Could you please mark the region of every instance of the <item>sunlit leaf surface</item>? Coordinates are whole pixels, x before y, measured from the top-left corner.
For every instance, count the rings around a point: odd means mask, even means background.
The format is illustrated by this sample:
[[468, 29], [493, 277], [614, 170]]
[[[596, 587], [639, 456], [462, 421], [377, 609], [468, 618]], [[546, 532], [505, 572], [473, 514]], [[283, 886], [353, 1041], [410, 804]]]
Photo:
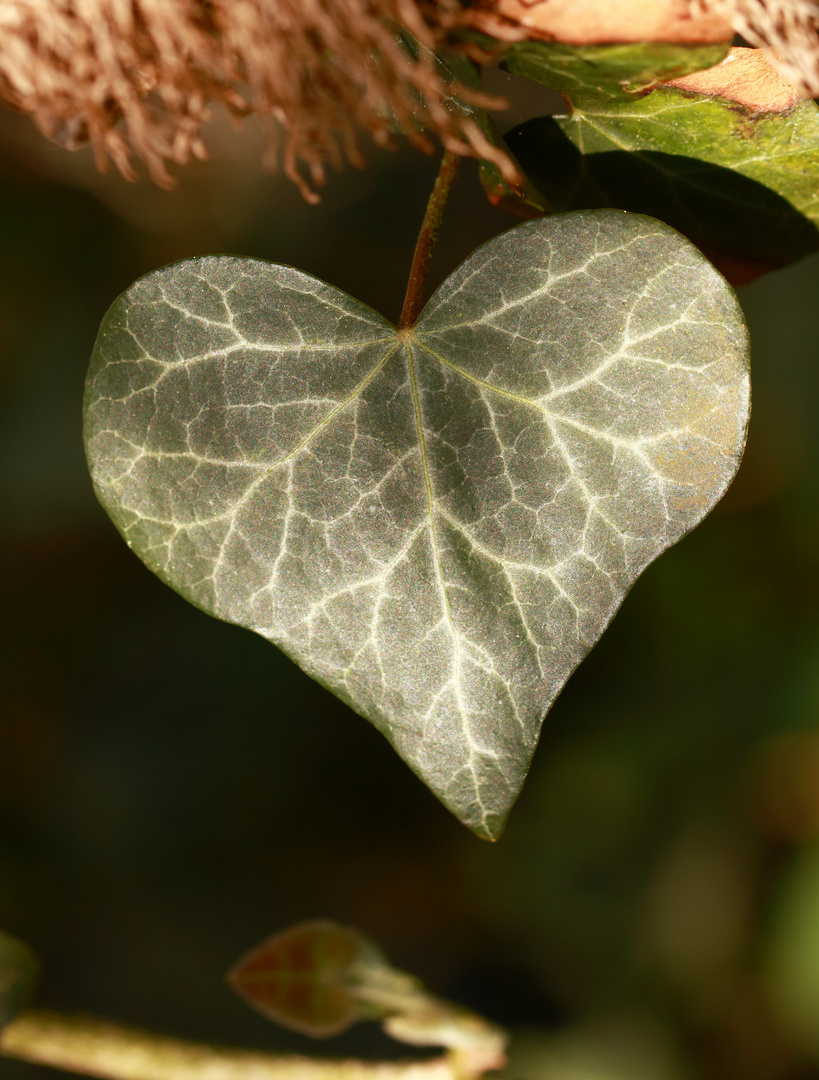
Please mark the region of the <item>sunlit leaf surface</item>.
[[710, 264], [677, 233], [650, 219], [607, 210], [528, 221], [478, 249], [434, 294], [413, 330], [403, 331], [340, 291], [292, 268], [232, 257], [206, 257], [177, 264], [141, 278], [112, 305], [101, 327], [87, 383], [85, 437], [97, 493], [129, 544], [163, 579], [202, 609], [264, 635], [376, 726], [451, 810], [480, 835], [496, 838], [523, 783], [546, 709], [598, 638], [644, 566], [701, 520], [731, 482], [742, 450], [748, 413], [747, 334], [734, 294]]

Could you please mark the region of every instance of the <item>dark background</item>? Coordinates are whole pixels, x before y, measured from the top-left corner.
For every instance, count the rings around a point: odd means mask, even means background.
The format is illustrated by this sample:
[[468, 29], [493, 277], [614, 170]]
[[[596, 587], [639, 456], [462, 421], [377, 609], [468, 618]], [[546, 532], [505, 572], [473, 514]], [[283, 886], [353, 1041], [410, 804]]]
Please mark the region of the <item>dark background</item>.
[[[248, 948], [289, 923], [323, 915], [361, 928], [437, 992], [457, 999], [515, 1030], [509, 1075], [529, 1080], [673, 1080], [704, 1077], [756, 1080], [819, 1075], [819, 257], [740, 289], [754, 340], [754, 410], [747, 456], [733, 489], [705, 523], [644, 573], [612, 626], [548, 715], [532, 772], [503, 839], [493, 846], [473, 837], [432, 797], [369, 724], [346, 709], [259, 637], [205, 617], [160, 583], [132, 556], [95, 501], [82, 457], [80, 412], [84, 374], [99, 322], [111, 300], [138, 276], [174, 259], [228, 251], [298, 265], [397, 319], [414, 240], [437, 163], [413, 151], [371, 154], [371, 168], [332, 176], [320, 207], [306, 206], [286, 180], [261, 173], [259, 138], [214, 125], [211, 162], [184, 171], [174, 193], [95, 174], [87, 158], [50, 146], [21, 118], [6, 115], [0, 132], [0, 928], [28, 940], [45, 961], [39, 1004], [95, 1013], [182, 1036], [262, 1048], [373, 1056], [405, 1053], [370, 1024], [322, 1045], [277, 1029], [231, 995], [223, 973]], [[516, 222], [488, 205], [468, 162], [450, 202], [434, 271], [435, 284], [478, 244]], [[1, 1080], [39, 1080], [45, 1071], [2, 1060]]]

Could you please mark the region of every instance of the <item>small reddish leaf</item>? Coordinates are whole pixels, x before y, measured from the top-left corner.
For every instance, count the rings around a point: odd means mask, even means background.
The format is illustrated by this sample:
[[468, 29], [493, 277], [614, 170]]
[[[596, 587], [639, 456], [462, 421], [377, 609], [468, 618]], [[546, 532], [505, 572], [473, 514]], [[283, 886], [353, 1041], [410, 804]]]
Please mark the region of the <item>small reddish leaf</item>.
[[316, 1037], [327, 1037], [344, 1031], [359, 1018], [358, 1006], [348, 987], [348, 979], [353, 966], [373, 951], [373, 946], [355, 931], [326, 920], [301, 923], [275, 935], [243, 956], [227, 975], [228, 983], [246, 1002], [283, 1026]]

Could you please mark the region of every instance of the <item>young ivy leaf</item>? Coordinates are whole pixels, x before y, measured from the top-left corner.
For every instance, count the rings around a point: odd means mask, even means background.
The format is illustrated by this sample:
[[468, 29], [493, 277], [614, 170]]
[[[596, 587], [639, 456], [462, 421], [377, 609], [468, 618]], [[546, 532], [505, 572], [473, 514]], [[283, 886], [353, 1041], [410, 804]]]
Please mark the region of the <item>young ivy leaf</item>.
[[362, 1011], [354, 993], [358, 973], [378, 972], [389, 969], [387, 962], [375, 944], [356, 931], [328, 920], [316, 920], [295, 925], [273, 936], [243, 956], [229, 972], [227, 978], [229, 985], [250, 1005], [283, 1026], [319, 1038], [340, 1034], [362, 1018]]
[[356, 930], [328, 920], [316, 920], [295, 925], [272, 936], [242, 957], [227, 975], [228, 984], [250, 1005], [282, 1026], [319, 1038], [339, 1034], [359, 1020], [380, 1020], [387, 1034], [412, 1045], [447, 1047], [455, 1074], [467, 1079], [504, 1065], [507, 1034], [475, 1013], [430, 994], [418, 979], [392, 967], [376, 944]]
[[[584, 103], [569, 115], [530, 120], [505, 136], [508, 145], [544, 197], [559, 211], [611, 206], [659, 217], [719, 259], [721, 253], [769, 269], [787, 264], [819, 248], [819, 194], [815, 181], [819, 164], [819, 106], [812, 101], [769, 102], [731, 99], [739, 90], [726, 84], [723, 93], [696, 93], [678, 86], [663, 86], [628, 104], [613, 102]], [[725, 68], [725, 79], [739, 68], [754, 76], [764, 58], [758, 50], [732, 49], [731, 62], [714, 69], [715, 74]], [[705, 78], [696, 76], [681, 83], [692, 87]]]
[[163, 580], [208, 613], [251, 629], [273, 642], [378, 728], [451, 811], [482, 837], [497, 838], [523, 783], [547, 708], [603, 631], [644, 566], [698, 523], [727, 489], [742, 454], [749, 408], [747, 332], [735, 295], [708, 261], [681, 236], [658, 221], [613, 210], [527, 221], [481, 247], [438, 288], [413, 328], [401, 330], [340, 290], [291, 268], [242, 258], [212, 256], [181, 262], [143, 277], [116, 300], [102, 322], [88, 377], [85, 402], [86, 451], [98, 496], [128, 543]]

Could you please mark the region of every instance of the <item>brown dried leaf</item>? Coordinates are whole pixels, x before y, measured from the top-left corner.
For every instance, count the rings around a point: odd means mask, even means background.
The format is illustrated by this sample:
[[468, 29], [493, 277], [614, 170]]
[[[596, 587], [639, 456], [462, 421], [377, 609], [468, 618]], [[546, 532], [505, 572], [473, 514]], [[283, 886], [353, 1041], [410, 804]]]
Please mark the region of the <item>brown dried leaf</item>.
[[[282, 167], [310, 202], [318, 200], [313, 189], [325, 180], [327, 165], [364, 164], [357, 140], [362, 130], [379, 146], [390, 146], [398, 133], [425, 150], [433, 149], [427, 131], [452, 151], [493, 161], [508, 179], [518, 175], [502, 150], [489, 144], [476, 124], [453, 105], [455, 97], [469, 104], [476, 96], [458, 83], [449, 83], [437, 64], [434, 50], [464, 12], [458, 0], [246, 0], [0, 0], [0, 100], [30, 115], [48, 137], [71, 150], [90, 143], [101, 169], [110, 158], [127, 178], [134, 178], [131, 157], [142, 159], [156, 181], [168, 187], [172, 182], [166, 167], [206, 156], [200, 128], [209, 121], [211, 104], [224, 105], [235, 118], [256, 113], [271, 131], [272, 157], [277, 157], [275, 140], [280, 132]], [[419, 44], [413, 57], [399, 39], [402, 32]]]
[[757, 113], [786, 112], [802, 100], [802, 94], [771, 65], [763, 51], [749, 48], [732, 48], [722, 62], [711, 68], [671, 81], [666, 84], [688, 92], [709, 96], [719, 97], [736, 103]]
[[541, 0], [485, 0], [479, 6], [525, 29], [529, 37], [555, 40], [568, 44], [595, 44], [625, 42], [654, 41], [703, 44], [730, 40], [733, 34], [730, 23], [723, 16], [704, 12], [693, 14], [689, 0]]
[[693, 11], [720, 15], [730, 22], [734, 30], [753, 46], [770, 49], [772, 61], [781, 73], [808, 97], [819, 97], [819, 8], [815, 0], [690, 0]]

